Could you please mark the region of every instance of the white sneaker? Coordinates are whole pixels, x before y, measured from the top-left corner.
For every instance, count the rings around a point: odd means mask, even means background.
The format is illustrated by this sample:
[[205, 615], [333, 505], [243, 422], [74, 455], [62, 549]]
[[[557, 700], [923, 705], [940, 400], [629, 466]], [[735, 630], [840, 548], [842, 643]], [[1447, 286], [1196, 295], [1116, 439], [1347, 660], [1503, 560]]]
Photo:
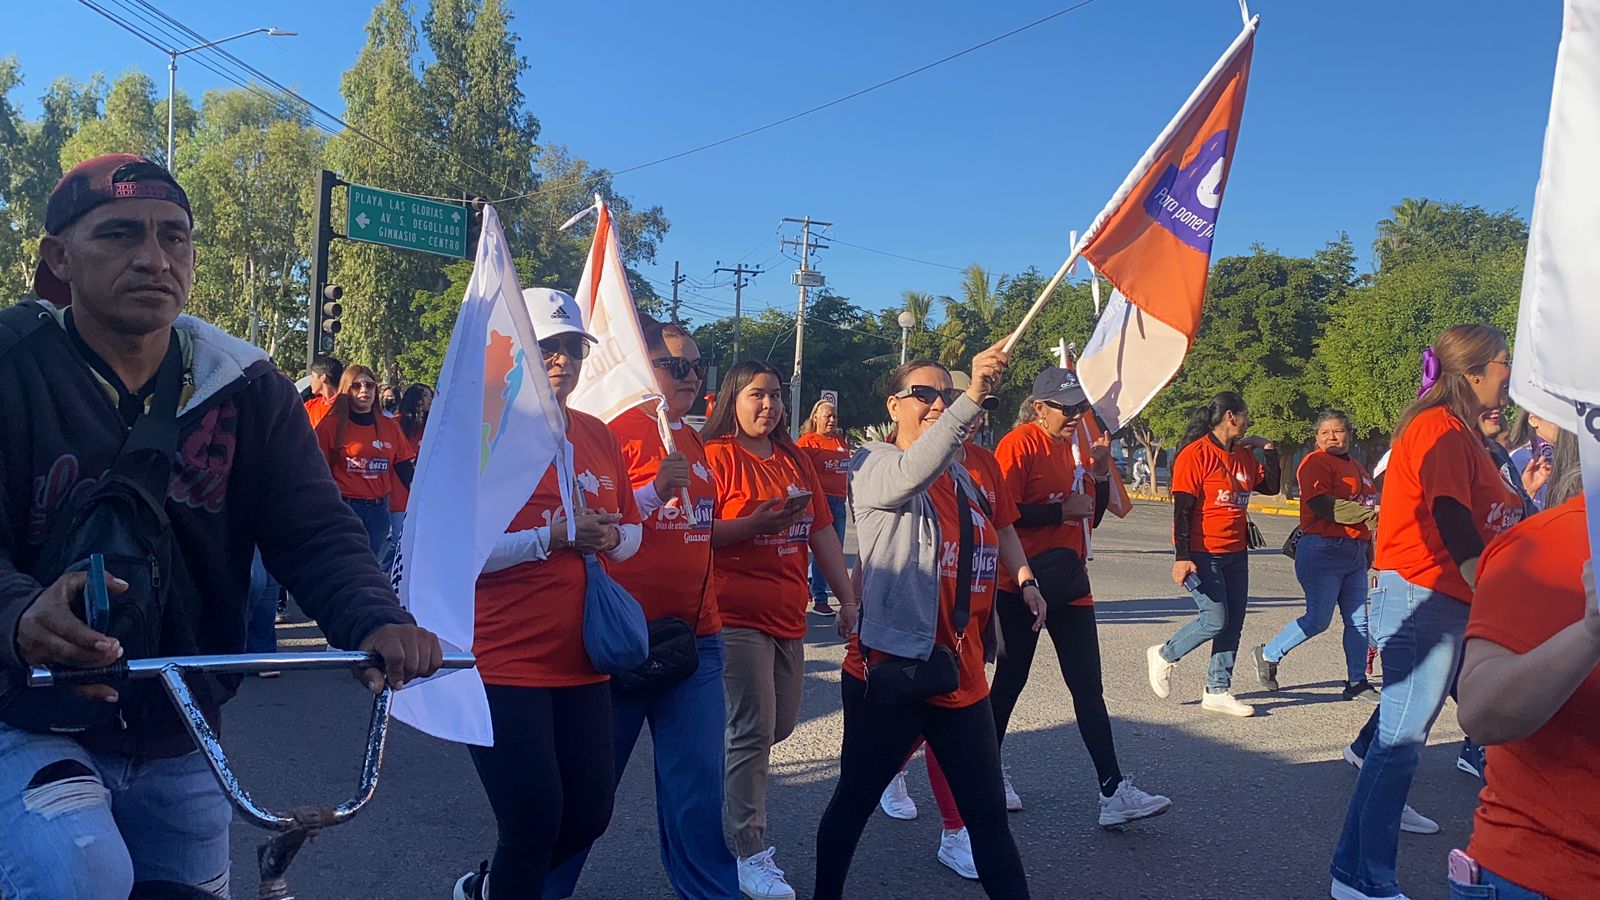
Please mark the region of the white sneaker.
[[970, 839], [967, 829], [964, 827], [955, 832], [943, 835], [937, 857], [940, 862], [964, 878], [975, 881], [979, 878], [972, 855]]
[[1148, 674], [1150, 687], [1158, 698], [1165, 699], [1169, 697], [1171, 688], [1170, 680], [1175, 664], [1167, 662], [1160, 654], [1161, 645], [1154, 645], [1147, 649]]
[[1410, 900], [1404, 894], [1397, 894], [1385, 896], [1368, 895], [1337, 880], [1332, 880], [1330, 895], [1334, 900]]
[[741, 894], [751, 900], [794, 900], [796, 891], [787, 883], [784, 873], [774, 862], [775, 848], [771, 848], [749, 857], [739, 858], [737, 865]]
[[1004, 791], [1006, 808], [1008, 812], [1018, 812], [1023, 810], [1023, 802], [1015, 790], [1010, 779], [1008, 767], [1002, 766], [1003, 787]]
[[1137, 820], [1158, 816], [1167, 813], [1172, 805], [1170, 799], [1164, 796], [1150, 794], [1136, 787], [1130, 777], [1124, 777], [1112, 797], [1099, 796], [1099, 813], [1098, 824], [1103, 827], [1113, 827]]
[[881, 795], [879, 805], [888, 816], [901, 820], [912, 820], [918, 817], [918, 809], [914, 801], [908, 794], [906, 783], [906, 773], [902, 771], [897, 773]]
[[1215, 693], [1208, 691], [1203, 695], [1201, 706], [1204, 710], [1237, 717], [1251, 717], [1255, 715], [1254, 707], [1240, 702], [1229, 692]]
[[[1403, 806], [1400, 826], [1402, 831], [1410, 833], [1428, 835], [1435, 834], [1440, 831], [1440, 826], [1436, 822], [1421, 814], [1408, 804]], [[1364, 762], [1363, 758], [1356, 755], [1351, 747], [1347, 745], [1342, 754], [1345, 761], [1360, 771]]]

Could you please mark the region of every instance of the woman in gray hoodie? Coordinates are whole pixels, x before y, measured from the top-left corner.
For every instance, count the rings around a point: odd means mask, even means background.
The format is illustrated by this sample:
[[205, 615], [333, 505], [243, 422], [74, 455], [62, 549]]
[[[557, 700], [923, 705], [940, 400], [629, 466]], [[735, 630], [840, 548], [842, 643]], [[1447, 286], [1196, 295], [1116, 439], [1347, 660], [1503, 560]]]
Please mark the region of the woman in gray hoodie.
[[[1041, 626], [1045, 606], [1014, 530], [995, 522], [986, 497], [962, 464], [963, 442], [982, 413], [980, 404], [1003, 377], [1008, 357], [995, 345], [973, 359], [971, 387], [964, 393], [954, 390], [947, 368], [925, 359], [903, 365], [892, 376], [886, 407], [895, 427], [891, 441], [865, 444], [851, 462], [849, 497], [860, 544], [861, 594], [860, 628], [847, 653], [842, 681], [845, 728], [839, 783], [819, 825], [815, 898], [841, 898], [853, 851], [879, 796], [923, 736], [943, 766], [969, 833], [979, 879], [990, 898], [1028, 898], [1026, 877], [1007, 821], [998, 750], [984, 666], [999, 564], [1017, 573], [1025, 599]], [[891, 681], [918, 666], [949, 672], [956, 689], [925, 696], [914, 690], [896, 698]]]

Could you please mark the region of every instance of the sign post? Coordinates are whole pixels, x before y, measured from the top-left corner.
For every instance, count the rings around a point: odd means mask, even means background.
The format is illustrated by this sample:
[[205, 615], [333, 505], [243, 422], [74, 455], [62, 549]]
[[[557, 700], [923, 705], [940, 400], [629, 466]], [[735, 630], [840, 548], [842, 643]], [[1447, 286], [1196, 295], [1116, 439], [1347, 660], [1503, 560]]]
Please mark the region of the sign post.
[[403, 249], [431, 253], [458, 259], [466, 257], [469, 216], [462, 204], [419, 197], [352, 184], [348, 188], [347, 239]]

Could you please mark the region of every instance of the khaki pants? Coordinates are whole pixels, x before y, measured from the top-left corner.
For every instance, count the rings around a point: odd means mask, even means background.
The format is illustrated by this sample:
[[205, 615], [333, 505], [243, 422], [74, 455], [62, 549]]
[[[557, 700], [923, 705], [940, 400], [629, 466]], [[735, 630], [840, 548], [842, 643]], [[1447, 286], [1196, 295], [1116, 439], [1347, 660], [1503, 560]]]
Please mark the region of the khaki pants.
[[804, 684], [803, 638], [781, 639], [753, 629], [726, 627], [723, 633], [726, 648], [724, 674], [727, 711], [727, 738], [724, 825], [736, 854], [743, 859], [765, 850], [766, 799], [771, 747], [788, 737], [796, 725]]

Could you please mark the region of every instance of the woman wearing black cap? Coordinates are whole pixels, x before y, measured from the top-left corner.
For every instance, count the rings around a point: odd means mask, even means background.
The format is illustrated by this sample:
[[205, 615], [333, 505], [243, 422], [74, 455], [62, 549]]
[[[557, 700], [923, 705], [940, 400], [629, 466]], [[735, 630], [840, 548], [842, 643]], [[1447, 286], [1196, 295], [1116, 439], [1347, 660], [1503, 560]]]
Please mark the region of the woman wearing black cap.
[[[1169, 798], [1140, 791], [1120, 770], [1104, 695], [1096, 618], [1086, 570], [1090, 533], [1103, 517], [1109, 503], [1113, 466], [1106, 437], [1091, 440], [1085, 418], [1092, 408], [1073, 371], [1050, 366], [1037, 377], [1031, 397], [1032, 420], [1019, 425], [1001, 439], [995, 451], [1007, 488], [1021, 515], [1015, 527], [1049, 607], [1046, 622], [1063, 677], [1071, 693], [1079, 731], [1094, 762], [1099, 780], [1099, 825], [1109, 827], [1165, 813], [1172, 806]], [[1000, 638], [992, 690], [992, 703], [999, 740], [1003, 742], [1012, 712], [1029, 676], [1039, 637], [1011, 573], [1002, 568], [996, 605]], [[1022, 802], [1005, 777], [1008, 810], [1021, 810]]]

